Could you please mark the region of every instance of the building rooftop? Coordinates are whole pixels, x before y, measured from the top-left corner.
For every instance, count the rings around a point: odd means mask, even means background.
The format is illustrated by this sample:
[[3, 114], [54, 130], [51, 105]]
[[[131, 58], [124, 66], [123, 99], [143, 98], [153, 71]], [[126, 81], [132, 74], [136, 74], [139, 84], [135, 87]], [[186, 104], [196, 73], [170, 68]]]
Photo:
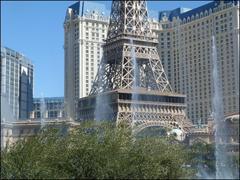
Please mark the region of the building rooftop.
[[7, 47], [2, 47], [1, 45], [1, 56], [4, 54], [8, 56], [10, 56], [20, 60], [22, 63], [23, 64], [27, 64], [25, 65], [30, 64], [32, 65], [32, 61], [24, 55], [23, 54], [12, 49]]
[[223, 1], [215, 0], [211, 2], [196, 8], [195, 8], [191, 10], [187, 10], [186, 12], [185, 8], [179, 8], [169, 11], [163, 11], [159, 12], [159, 20], [161, 20], [165, 15], [171, 22], [173, 19], [173, 17], [179, 17], [182, 21], [184, 18], [191, 17], [193, 15], [195, 16], [196, 14], [200, 15], [200, 13], [205, 13], [205, 11], [209, 11], [211, 8], [212, 12], [214, 8], [218, 7], [221, 2], [227, 3], [231, 3], [237, 6], [238, 0], [225, 0]]
[[97, 2], [85, 1], [79, 1], [75, 3], [72, 5], [68, 7], [73, 10], [74, 14], [79, 16], [83, 16], [89, 13], [90, 12], [98, 11], [99, 12], [104, 16], [108, 16], [110, 15], [110, 11], [106, 9], [106, 6], [102, 4]]

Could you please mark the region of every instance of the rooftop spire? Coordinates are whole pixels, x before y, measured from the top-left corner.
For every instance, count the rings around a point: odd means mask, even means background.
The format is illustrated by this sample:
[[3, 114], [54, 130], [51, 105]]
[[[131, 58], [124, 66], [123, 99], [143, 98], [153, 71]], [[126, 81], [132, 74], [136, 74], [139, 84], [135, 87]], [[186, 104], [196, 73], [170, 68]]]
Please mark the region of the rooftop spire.
[[112, 9], [110, 19], [110, 23], [108, 33], [108, 39], [111, 39], [118, 36], [123, 35], [132, 35], [133, 37], [137, 36], [138, 37], [151, 37], [151, 33], [149, 24], [148, 19], [148, 15], [146, 5], [146, 1], [144, 0], [139, 0], [135, 1], [129, 0], [125, 0], [121, 1], [117, 0], [113, 0], [112, 5]]

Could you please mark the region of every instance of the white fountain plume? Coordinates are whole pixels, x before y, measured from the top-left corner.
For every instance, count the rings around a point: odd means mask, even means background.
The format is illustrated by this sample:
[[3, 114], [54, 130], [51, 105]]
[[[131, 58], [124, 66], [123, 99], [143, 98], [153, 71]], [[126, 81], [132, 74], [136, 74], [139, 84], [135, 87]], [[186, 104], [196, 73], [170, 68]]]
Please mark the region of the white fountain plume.
[[[102, 93], [96, 95], [96, 99], [94, 113], [94, 120], [99, 122], [102, 121], [108, 121], [112, 120], [112, 116], [113, 112], [112, 108], [109, 104], [110, 102], [110, 98]], [[101, 66], [99, 66], [98, 71], [99, 76], [103, 76], [104, 74], [104, 68], [101, 68]], [[102, 65], [104, 61], [104, 55], [102, 59], [101, 60]], [[98, 86], [101, 86], [101, 81], [98, 81]]]
[[40, 118], [41, 130], [45, 125], [45, 120], [46, 106], [44, 97], [43, 93], [41, 93], [40, 106]]
[[215, 147], [216, 167], [216, 179], [233, 179], [234, 173], [230, 166], [231, 165], [229, 159], [227, 155], [227, 150], [226, 146], [227, 142], [227, 133], [226, 135], [227, 130], [225, 126], [224, 125], [224, 112], [222, 94], [221, 82], [220, 82], [218, 69], [221, 69], [218, 67], [217, 56], [217, 51], [216, 47], [215, 38], [216, 37], [212, 36], [212, 50], [213, 70], [213, 86], [214, 90], [213, 101], [213, 116], [215, 127]]
[[130, 41], [131, 47], [131, 55], [133, 67], [133, 76], [132, 93], [132, 102], [131, 106], [132, 112], [132, 118], [131, 127], [133, 128], [137, 119], [136, 118], [136, 112], [135, 112], [137, 107], [136, 106], [135, 101], [138, 100], [138, 93], [136, 92], [137, 88], [137, 79], [138, 67], [136, 58], [135, 47], [133, 43], [133, 39], [131, 37]]

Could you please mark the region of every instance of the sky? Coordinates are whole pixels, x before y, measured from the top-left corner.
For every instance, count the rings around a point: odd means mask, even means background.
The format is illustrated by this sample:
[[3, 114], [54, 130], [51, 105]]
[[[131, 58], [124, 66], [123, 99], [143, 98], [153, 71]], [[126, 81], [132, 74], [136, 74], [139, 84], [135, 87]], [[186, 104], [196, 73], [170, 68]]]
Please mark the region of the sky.
[[[34, 97], [55, 97], [64, 96], [64, 51], [63, 47], [64, 43], [64, 33], [63, 24], [67, 7], [76, 2], [77, 1], [1, 1], [1, 46], [8, 47], [23, 54], [31, 60], [34, 66]], [[209, 2], [210, 1], [148, 1], [147, 3], [150, 17], [156, 15], [158, 11], [167, 10], [171, 10], [179, 7], [190, 8], [195, 8], [200, 6]], [[110, 13], [111, 8], [111, 1], [96, 1], [95, 3], [104, 4]]]

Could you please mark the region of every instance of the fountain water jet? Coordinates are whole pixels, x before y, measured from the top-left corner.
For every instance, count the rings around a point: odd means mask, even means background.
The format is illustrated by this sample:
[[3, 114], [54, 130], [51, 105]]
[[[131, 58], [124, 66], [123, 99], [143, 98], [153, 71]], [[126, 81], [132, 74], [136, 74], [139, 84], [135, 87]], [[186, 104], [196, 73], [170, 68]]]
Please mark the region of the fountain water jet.
[[220, 82], [218, 69], [221, 69], [218, 67], [217, 56], [217, 51], [215, 42], [215, 38], [216, 37], [212, 36], [212, 50], [213, 70], [213, 84], [214, 92], [212, 104], [213, 106], [213, 116], [215, 127], [215, 148], [216, 168], [216, 179], [233, 179], [234, 177], [234, 173], [232, 169], [230, 167], [231, 163], [227, 154], [227, 149], [226, 147], [227, 143], [227, 139], [226, 134], [227, 130], [225, 126], [224, 125], [224, 112], [222, 94], [221, 82]]
[[[109, 97], [110, 96], [107, 96], [103, 93], [101, 94], [96, 95], [95, 101], [94, 114], [94, 120], [99, 121], [106, 121], [111, 120], [111, 116], [108, 115], [112, 113], [112, 109], [109, 105], [110, 100]], [[100, 66], [98, 70], [98, 75], [103, 76], [104, 74], [104, 68], [103, 70]], [[100, 87], [101, 85], [99, 80], [97, 86]], [[101, 61], [104, 61], [104, 59], [103, 57]]]
[[131, 55], [133, 67], [133, 76], [132, 93], [132, 97], [133, 103], [131, 105], [131, 109], [133, 109], [132, 112], [132, 118], [131, 127], [134, 127], [134, 125], [136, 121], [136, 108], [137, 108], [135, 103], [133, 102], [138, 100], [138, 95], [136, 91], [137, 87], [137, 79], [138, 67], [136, 59], [135, 46], [133, 44], [133, 40], [131, 37], [130, 41], [132, 49], [131, 47]]
[[41, 130], [45, 125], [45, 119], [46, 107], [45, 100], [43, 94], [42, 95], [42, 96], [40, 100], [40, 118]]

